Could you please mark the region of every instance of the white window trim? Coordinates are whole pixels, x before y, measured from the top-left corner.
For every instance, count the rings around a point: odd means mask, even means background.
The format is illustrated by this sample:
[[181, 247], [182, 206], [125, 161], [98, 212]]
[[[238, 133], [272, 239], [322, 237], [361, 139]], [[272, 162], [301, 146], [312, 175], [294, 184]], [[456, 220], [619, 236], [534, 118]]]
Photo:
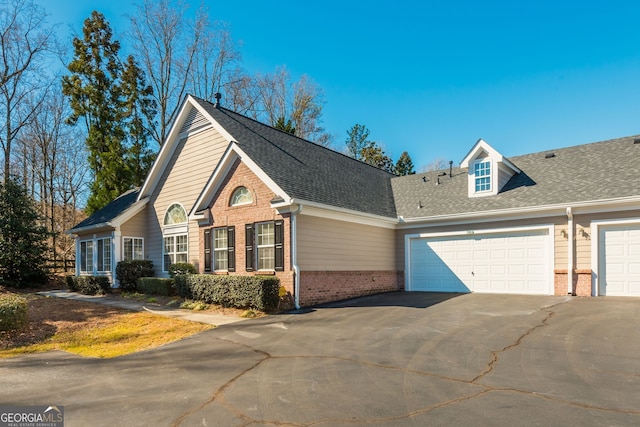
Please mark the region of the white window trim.
[[[275, 250], [276, 243], [275, 230], [275, 221], [264, 221], [255, 223], [255, 253], [256, 271], [275, 271], [275, 257], [276, 259]], [[269, 224], [273, 227], [270, 234], [272, 241], [272, 243], [268, 245], [258, 245], [259, 237], [259, 229], [261, 225], [265, 225]], [[273, 254], [273, 266], [269, 268], [260, 268], [260, 250], [267, 248], [272, 248]]]
[[[91, 238], [80, 240], [78, 243], [77, 249], [78, 251], [77, 255], [80, 262], [77, 268], [77, 275], [92, 275], [99, 276], [112, 275], [115, 257], [114, 244], [115, 238], [112, 236], [108, 236], [96, 237], [95, 235]], [[108, 249], [109, 247], [109, 262], [105, 265], [103, 258], [103, 270], [98, 270], [98, 241], [103, 241], [109, 239]], [[85, 245], [85, 249], [87, 243], [91, 243], [91, 259], [89, 259], [85, 256], [86, 265], [82, 265], [82, 256], [83, 254], [82, 247], [83, 242]], [[104, 257], [104, 248], [103, 250], [103, 255]], [[108, 269], [104, 269], [105, 266]]]
[[[216, 272], [221, 272], [228, 271], [229, 261], [228, 257], [229, 245], [228, 227], [215, 227], [212, 231], [211, 237], [212, 241], [212, 247], [213, 251], [212, 256], [212, 270]], [[224, 230], [225, 235], [227, 244], [223, 247], [217, 248], [216, 245], [216, 231], [220, 230]], [[218, 258], [217, 253], [222, 252], [226, 253], [227, 257], [227, 267], [223, 269], [217, 268], [217, 260]]]
[[[244, 186], [238, 186], [233, 192], [231, 196], [231, 200], [229, 202], [229, 206], [234, 207], [240, 206], [249, 205], [253, 203], [253, 195], [251, 191], [248, 187]], [[239, 203], [234, 203], [234, 199], [236, 194], [240, 189], [245, 189], [248, 193], [250, 197], [250, 200], [245, 202]]]
[[[184, 262], [188, 262], [189, 247], [189, 243], [188, 233], [178, 234], [163, 235], [162, 244], [162, 258], [163, 262], [162, 263], [163, 273], [168, 273], [168, 267], [172, 264], [166, 265], [165, 255], [168, 255], [185, 254], [187, 255], [187, 260]], [[183, 252], [176, 252], [177, 241], [177, 237], [181, 236], [186, 236], [186, 250]], [[169, 252], [165, 252], [165, 238], [172, 237], [173, 239], [173, 251]]]
[[[139, 240], [142, 242], [142, 254], [140, 259], [144, 259], [144, 249], [145, 247], [144, 242], [144, 238], [142, 237], [128, 236], [123, 236], [121, 240], [122, 240], [122, 260], [126, 260], [125, 257], [125, 242], [127, 239], [131, 239], [132, 243], [132, 245], [134, 241]], [[135, 254], [134, 247], [133, 245], [132, 248], [132, 256], [134, 256], [131, 260], [136, 260], [139, 258], [135, 258], [134, 254]]]
[[[468, 172], [468, 193], [469, 197], [482, 197], [497, 194], [498, 176], [498, 166], [496, 161], [489, 157], [481, 157], [469, 163]], [[489, 163], [489, 174], [479, 177], [475, 175], [475, 166], [484, 163]], [[480, 178], [489, 178], [489, 189], [476, 191], [476, 180]]]

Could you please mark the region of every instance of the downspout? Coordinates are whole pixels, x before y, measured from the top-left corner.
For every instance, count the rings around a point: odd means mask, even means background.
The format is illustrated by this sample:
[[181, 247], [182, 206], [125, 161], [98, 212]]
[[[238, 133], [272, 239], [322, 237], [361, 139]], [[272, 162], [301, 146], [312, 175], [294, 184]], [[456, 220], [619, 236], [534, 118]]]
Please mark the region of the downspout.
[[297, 215], [302, 211], [302, 205], [298, 205], [297, 209], [291, 212], [291, 249], [292, 265], [294, 272], [294, 301], [295, 309], [300, 309], [300, 270], [297, 261]]
[[568, 255], [567, 270], [567, 286], [568, 294], [574, 295], [573, 286], [573, 280], [574, 258], [574, 223], [572, 209], [571, 207], [567, 207], [566, 212], [568, 220], [568, 231], [567, 235], [568, 241], [568, 250], [567, 257]]

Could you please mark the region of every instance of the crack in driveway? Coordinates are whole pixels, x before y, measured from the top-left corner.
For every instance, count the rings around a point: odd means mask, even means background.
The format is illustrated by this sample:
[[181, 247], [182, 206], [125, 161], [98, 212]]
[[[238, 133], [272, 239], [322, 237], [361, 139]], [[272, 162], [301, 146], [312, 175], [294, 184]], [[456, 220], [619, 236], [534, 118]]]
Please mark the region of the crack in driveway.
[[[500, 355], [517, 347], [529, 336], [539, 329], [547, 326], [556, 313], [553, 308], [571, 300], [567, 299], [552, 305], [538, 309], [548, 314], [537, 324], [527, 329], [512, 343], [498, 350], [491, 350], [491, 358], [483, 371], [471, 380], [452, 377], [425, 371], [386, 365], [370, 361], [336, 356], [293, 355], [287, 356], [275, 356], [246, 344], [229, 339], [217, 338], [235, 345], [239, 345], [262, 356], [259, 360], [232, 378], [216, 390], [207, 401], [185, 413], [173, 422], [172, 426], [180, 426], [187, 418], [196, 414], [210, 405], [217, 403], [227, 409], [239, 419], [243, 426], [258, 424], [266, 424], [278, 426], [286, 426], [305, 427], [317, 425], [337, 423], [347, 424], [382, 423], [406, 419], [427, 413], [442, 408], [487, 395], [494, 392], [513, 393], [529, 396], [583, 409], [620, 413], [632, 415], [640, 415], [640, 410], [611, 408], [572, 400], [557, 396], [514, 388], [489, 386], [480, 381], [493, 371], [500, 360]], [[407, 375], [432, 377], [446, 382], [470, 385], [483, 389], [466, 393], [455, 398], [444, 400], [411, 410], [401, 414], [379, 417], [325, 418], [303, 423], [288, 422], [281, 420], [253, 418], [246, 411], [227, 400], [225, 394], [231, 387], [235, 383], [248, 373], [254, 370], [267, 361], [278, 360], [298, 360], [300, 359], [316, 359], [342, 361], [357, 364], [387, 371], [398, 371]]]

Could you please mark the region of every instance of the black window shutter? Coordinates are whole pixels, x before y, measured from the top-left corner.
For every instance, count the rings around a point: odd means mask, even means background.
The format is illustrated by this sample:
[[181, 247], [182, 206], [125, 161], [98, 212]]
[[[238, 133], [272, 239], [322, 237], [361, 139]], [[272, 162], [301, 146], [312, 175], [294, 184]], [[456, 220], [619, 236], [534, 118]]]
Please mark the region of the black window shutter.
[[274, 222], [275, 240], [275, 271], [284, 271], [284, 220], [278, 220]]
[[204, 272], [212, 272], [212, 259], [211, 246], [212, 244], [211, 229], [204, 230]]
[[227, 228], [228, 250], [227, 248], [228, 260], [228, 272], [235, 272], [235, 226], [231, 226]]
[[246, 271], [253, 271], [254, 269], [254, 225], [252, 224], [245, 224], [245, 251], [246, 267]]

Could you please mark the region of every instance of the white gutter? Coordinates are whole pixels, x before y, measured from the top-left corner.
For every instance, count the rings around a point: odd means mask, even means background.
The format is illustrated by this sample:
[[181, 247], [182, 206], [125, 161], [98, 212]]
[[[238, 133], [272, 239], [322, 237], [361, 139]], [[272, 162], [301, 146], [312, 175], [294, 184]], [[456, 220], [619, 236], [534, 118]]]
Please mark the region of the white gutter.
[[297, 263], [297, 215], [302, 211], [302, 205], [299, 204], [296, 210], [291, 212], [291, 249], [292, 265], [294, 272], [294, 303], [296, 310], [300, 309], [300, 276], [300, 269]]
[[568, 250], [567, 257], [568, 255], [567, 270], [567, 288], [568, 294], [573, 295], [573, 280], [574, 258], [574, 224], [572, 208], [567, 206], [566, 211], [568, 222], [568, 229], [567, 233], [568, 245]]

